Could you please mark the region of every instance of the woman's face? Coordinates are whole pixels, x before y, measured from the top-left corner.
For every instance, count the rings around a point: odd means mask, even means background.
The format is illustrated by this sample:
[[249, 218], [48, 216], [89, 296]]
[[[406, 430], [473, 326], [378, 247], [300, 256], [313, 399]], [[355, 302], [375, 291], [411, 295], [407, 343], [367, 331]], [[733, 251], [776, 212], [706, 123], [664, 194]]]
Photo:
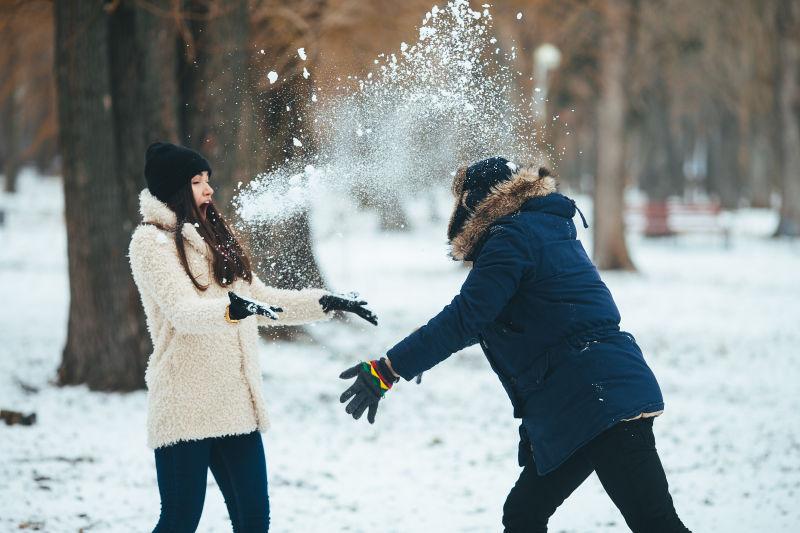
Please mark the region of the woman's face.
[[210, 185], [208, 172], [205, 171], [192, 177], [191, 181], [194, 200], [197, 207], [203, 219], [205, 219], [207, 207], [211, 203], [214, 190]]

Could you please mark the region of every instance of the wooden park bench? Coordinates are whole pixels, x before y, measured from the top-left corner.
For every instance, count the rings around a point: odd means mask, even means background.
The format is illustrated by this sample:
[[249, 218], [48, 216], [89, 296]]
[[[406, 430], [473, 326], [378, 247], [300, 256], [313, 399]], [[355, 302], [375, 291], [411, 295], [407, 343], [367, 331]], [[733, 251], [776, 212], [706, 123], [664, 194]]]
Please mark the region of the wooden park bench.
[[720, 236], [724, 247], [729, 247], [731, 242], [731, 228], [727, 217], [718, 202], [684, 202], [677, 200], [649, 202], [637, 205], [629, 205], [626, 211], [626, 221], [629, 227], [640, 230], [645, 237], [670, 237], [687, 234], [702, 233], [716, 234]]

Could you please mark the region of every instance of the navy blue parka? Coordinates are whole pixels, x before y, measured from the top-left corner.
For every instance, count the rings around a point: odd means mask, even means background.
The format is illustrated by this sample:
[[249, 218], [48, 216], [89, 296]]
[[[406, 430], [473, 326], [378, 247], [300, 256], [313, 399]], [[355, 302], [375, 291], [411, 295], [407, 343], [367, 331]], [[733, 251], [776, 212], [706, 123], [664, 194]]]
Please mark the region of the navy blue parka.
[[609, 291], [576, 236], [574, 202], [555, 191], [555, 182], [522, 169], [513, 179], [494, 189], [451, 243], [455, 259], [473, 259], [473, 267], [454, 300], [426, 324], [386, 352], [396, 373], [408, 380], [465, 347], [478, 342], [510, 398], [514, 412], [528, 436], [538, 473], [545, 474], [555, 469], [584, 444], [619, 421], [664, 409], [660, 389], [633, 336], [619, 329], [620, 314]]

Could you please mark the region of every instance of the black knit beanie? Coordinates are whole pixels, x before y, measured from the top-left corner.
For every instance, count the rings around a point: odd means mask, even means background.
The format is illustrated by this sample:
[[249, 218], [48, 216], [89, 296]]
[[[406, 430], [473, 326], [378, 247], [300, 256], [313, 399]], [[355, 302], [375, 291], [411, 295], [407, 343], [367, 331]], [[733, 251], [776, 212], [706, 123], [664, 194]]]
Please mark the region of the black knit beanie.
[[512, 178], [516, 167], [506, 159], [498, 156], [482, 160], [472, 164], [456, 176], [453, 186], [453, 194], [460, 199], [448, 229], [448, 239], [452, 240], [461, 230], [464, 224], [474, 210], [488, 195], [493, 187], [497, 184]]
[[472, 164], [467, 168], [463, 187], [463, 191], [468, 192], [465, 204], [470, 210], [474, 210], [477, 205], [487, 196], [492, 188], [499, 183], [512, 178], [514, 166], [506, 159], [502, 157], [492, 157]]
[[204, 171], [211, 173], [211, 169], [207, 160], [198, 153], [188, 148], [169, 143], [155, 142], [148, 147], [145, 158], [146, 159], [144, 172], [148, 188], [151, 194], [166, 204], [172, 196], [194, 176]]

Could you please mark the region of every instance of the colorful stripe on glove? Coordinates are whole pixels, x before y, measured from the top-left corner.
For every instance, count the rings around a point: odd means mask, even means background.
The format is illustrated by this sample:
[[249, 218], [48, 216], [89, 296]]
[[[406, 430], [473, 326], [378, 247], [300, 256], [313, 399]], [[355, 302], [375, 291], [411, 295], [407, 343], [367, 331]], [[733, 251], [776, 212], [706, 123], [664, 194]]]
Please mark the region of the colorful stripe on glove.
[[377, 360], [373, 360], [368, 363], [366, 362], [362, 363], [364, 366], [364, 370], [368, 371], [375, 381], [380, 391], [382, 397], [385, 393], [385, 392], [392, 388], [392, 380], [388, 379], [382, 375], [378, 367], [379, 361]]

